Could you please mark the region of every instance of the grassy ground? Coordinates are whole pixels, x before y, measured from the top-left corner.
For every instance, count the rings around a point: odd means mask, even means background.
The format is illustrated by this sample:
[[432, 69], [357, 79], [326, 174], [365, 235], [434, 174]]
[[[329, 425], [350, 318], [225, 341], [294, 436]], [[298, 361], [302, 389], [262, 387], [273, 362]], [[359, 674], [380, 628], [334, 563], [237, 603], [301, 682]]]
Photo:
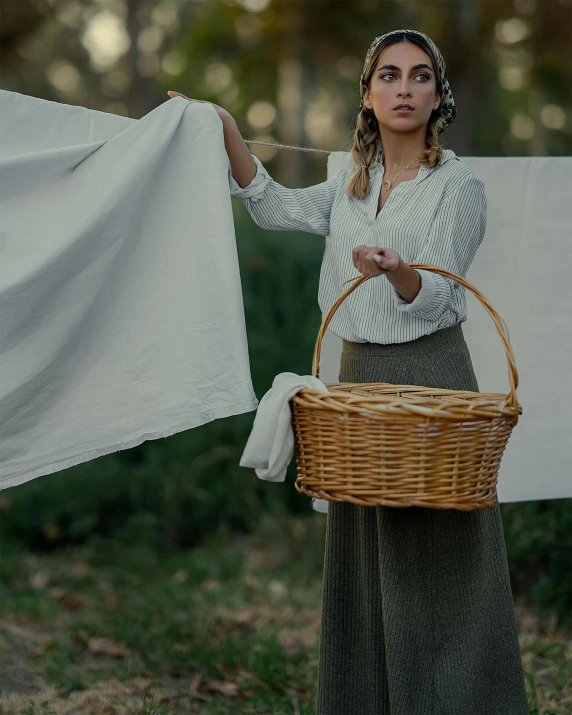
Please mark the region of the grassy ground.
[[[324, 518], [317, 515], [304, 520], [268, 520], [253, 538], [217, 537], [202, 548], [162, 558], [148, 548], [98, 541], [87, 546], [40, 555], [0, 548], [0, 713], [4, 715], [176, 715], [180, 714], [235, 715], [239, 713], [311, 715], [314, 711]], [[540, 715], [572, 715], [572, 633], [554, 631], [554, 621], [539, 621], [524, 603], [517, 602], [517, 615], [531, 711]]]

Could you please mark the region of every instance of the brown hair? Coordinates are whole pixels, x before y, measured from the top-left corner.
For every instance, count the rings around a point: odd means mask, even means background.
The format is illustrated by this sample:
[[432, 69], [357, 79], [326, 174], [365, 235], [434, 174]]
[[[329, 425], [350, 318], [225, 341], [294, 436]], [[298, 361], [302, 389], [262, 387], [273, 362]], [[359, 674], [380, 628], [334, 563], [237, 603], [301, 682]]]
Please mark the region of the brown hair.
[[[370, 178], [369, 173], [369, 167], [374, 160], [378, 160], [382, 152], [382, 145], [378, 122], [374, 112], [364, 105], [358, 114], [351, 152], [354, 163], [360, 167], [348, 183], [348, 193], [354, 198], [364, 199], [368, 191]], [[431, 49], [423, 37], [405, 31], [398, 34], [392, 35], [381, 41], [379, 45], [372, 54], [368, 65], [365, 69], [364, 82], [360, 89], [362, 98], [370, 85], [371, 79], [379, 58], [384, 49], [390, 45], [401, 42], [405, 40], [416, 44], [430, 56], [435, 73], [437, 86], [436, 91], [443, 96], [438, 64]], [[426, 146], [420, 157], [420, 162], [432, 168], [438, 165], [442, 158], [443, 148], [438, 142], [436, 127], [436, 122], [441, 115], [442, 101], [438, 108], [432, 111], [428, 122], [425, 142]]]

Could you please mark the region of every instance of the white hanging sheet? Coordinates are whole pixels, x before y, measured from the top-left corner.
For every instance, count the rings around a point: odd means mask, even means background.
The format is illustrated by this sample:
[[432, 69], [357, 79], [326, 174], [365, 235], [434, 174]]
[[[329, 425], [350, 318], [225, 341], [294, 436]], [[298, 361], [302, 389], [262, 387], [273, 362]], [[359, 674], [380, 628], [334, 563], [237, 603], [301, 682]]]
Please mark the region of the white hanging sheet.
[[212, 105], [172, 98], [139, 120], [0, 90], [0, 488], [11, 487], [115, 451], [187, 430], [215, 419], [256, 410], [258, 402], [252, 389], [242, 296], [222, 124]]
[[[507, 324], [519, 378], [517, 394], [523, 413], [513, 431], [502, 459], [498, 479], [498, 495], [500, 503], [572, 497], [572, 380], [570, 376], [572, 360], [572, 294], [570, 277], [572, 266], [572, 157], [459, 157], [485, 184], [488, 209], [486, 234], [466, 277], [491, 303]], [[508, 371], [504, 348], [491, 318], [474, 295], [467, 290], [467, 319], [463, 327], [481, 392], [509, 392]], [[325, 383], [338, 381], [342, 340], [327, 329], [323, 340], [319, 377]], [[329, 154], [327, 178], [332, 178], [339, 170], [352, 167], [351, 154], [344, 152]]]

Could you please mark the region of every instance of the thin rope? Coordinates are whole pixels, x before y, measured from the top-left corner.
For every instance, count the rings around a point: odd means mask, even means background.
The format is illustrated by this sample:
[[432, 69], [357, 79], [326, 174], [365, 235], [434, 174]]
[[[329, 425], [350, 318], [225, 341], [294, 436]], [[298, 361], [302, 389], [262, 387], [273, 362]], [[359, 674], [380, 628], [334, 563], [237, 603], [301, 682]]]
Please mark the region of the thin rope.
[[265, 142], [249, 140], [245, 140], [245, 144], [256, 144], [281, 148], [288, 149], [303, 151], [324, 153], [328, 154], [333, 153], [329, 151], [310, 148], [306, 148], [288, 145], [276, 144]]

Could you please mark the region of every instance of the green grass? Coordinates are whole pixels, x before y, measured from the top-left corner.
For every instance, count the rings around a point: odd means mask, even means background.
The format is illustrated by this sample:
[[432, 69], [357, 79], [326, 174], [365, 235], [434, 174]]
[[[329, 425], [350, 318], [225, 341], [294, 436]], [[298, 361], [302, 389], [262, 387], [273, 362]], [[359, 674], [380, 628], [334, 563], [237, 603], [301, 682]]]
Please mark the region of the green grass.
[[[283, 713], [312, 713], [315, 688], [320, 592], [319, 578], [323, 549], [323, 517], [318, 515], [303, 521], [268, 521], [257, 536], [248, 539], [219, 535], [202, 547], [166, 557], [139, 546], [99, 540], [82, 547], [40, 555], [3, 549], [0, 594], [0, 639], [7, 661], [13, 648], [20, 646], [20, 674], [2, 687], [2, 713], [68, 713], [80, 708], [82, 713], [123, 713]], [[264, 544], [274, 543], [271, 552]]]
[[[304, 519], [268, 518], [254, 536], [242, 537], [221, 533], [198, 548], [165, 555], [134, 544], [98, 539], [86, 545], [42, 554], [29, 552], [4, 545], [0, 553], [0, 712], [4, 715], [151, 715], [184, 714], [235, 715], [239, 713], [309, 715], [314, 712], [322, 564], [325, 520], [320, 514]], [[570, 634], [555, 630], [550, 620], [539, 621], [525, 604], [517, 603], [517, 615], [531, 711], [541, 715], [572, 715], [572, 650]]]

